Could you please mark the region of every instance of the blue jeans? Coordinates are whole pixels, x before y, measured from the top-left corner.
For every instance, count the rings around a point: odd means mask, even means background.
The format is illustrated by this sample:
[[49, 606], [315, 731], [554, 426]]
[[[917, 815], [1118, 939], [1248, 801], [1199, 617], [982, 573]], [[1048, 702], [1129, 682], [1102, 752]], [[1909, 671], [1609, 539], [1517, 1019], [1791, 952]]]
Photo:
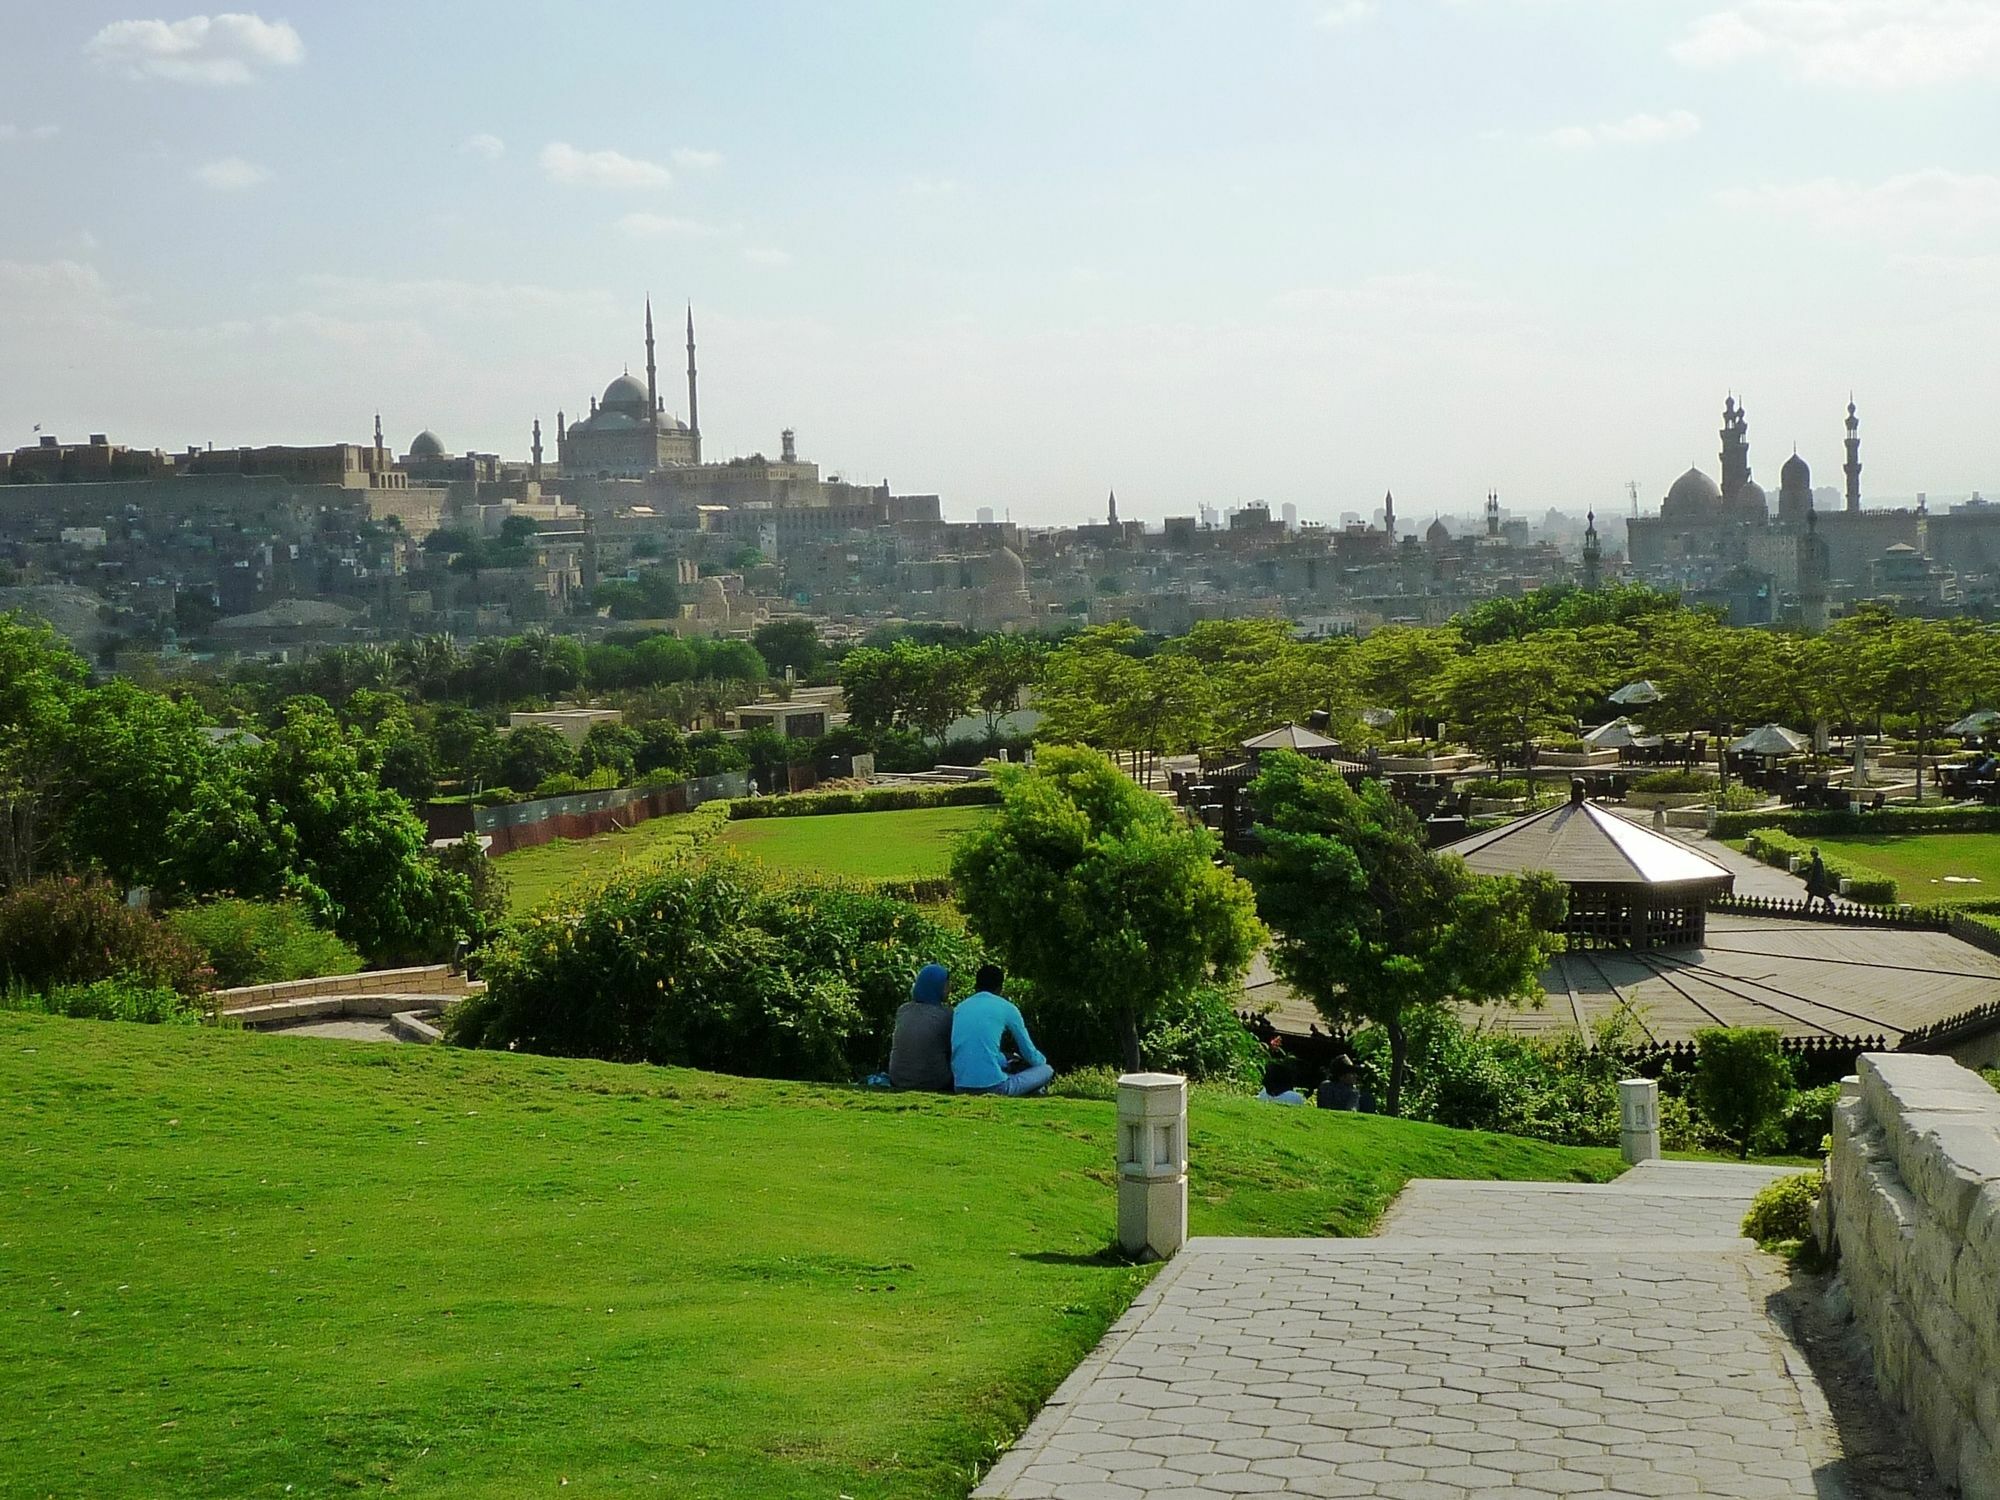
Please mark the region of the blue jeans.
[[1045, 1090], [1054, 1077], [1054, 1069], [1046, 1063], [1024, 1067], [1003, 1077], [999, 1083], [987, 1089], [959, 1089], [960, 1093], [980, 1093], [1013, 1097], [1019, 1097], [1039, 1093]]

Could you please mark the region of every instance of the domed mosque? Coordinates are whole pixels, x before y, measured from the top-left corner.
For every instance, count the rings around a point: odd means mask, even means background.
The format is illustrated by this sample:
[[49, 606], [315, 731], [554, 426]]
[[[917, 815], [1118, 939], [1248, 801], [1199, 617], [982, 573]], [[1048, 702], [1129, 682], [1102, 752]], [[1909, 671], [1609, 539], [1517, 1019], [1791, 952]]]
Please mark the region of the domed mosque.
[[445, 458], [446, 451], [441, 439], [431, 430], [427, 428], [418, 433], [411, 441], [408, 450], [407, 457], [416, 460], [427, 460]]
[[1761, 526], [1770, 519], [1767, 493], [1751, 478], [1746, 411], [1731, 395], [1726, 401], [1723, 416], [1720, 485], [1696, 467], [1689, 468], [1671, 487], [1661, 506], [1661, 520], [1672, 527], [1683, 528], [1744, 523]]
[[628, 478], [644, 476], [665, 468], [700, 464], [695, 339], [691, 308], [686, 321], [688, 416], [686, 422], [665, 412], [658, 390], [653, 321], [649, 298], [644, 317], [645, 378], [643, 382], [626, 370], [607, 385], [601, 398], [592, 399], [587, 416], [569, 424], [559, 411], [557, 427], [558, 461], [564, 471], [572, 475]]

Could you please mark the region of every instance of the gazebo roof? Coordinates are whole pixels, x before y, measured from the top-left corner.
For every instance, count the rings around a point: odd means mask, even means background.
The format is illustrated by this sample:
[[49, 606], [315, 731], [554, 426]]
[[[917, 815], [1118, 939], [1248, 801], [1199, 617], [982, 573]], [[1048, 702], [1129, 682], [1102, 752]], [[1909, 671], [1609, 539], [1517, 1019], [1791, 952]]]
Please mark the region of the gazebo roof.
[[1513, 822], [1448, 847], [1448, 852], [1461, 856], [1476, 873], [1495, 875], [1546, 869], [1571, 885], [1646, 887], [1712, 883], [1720, 888], [1734, 884], [1732, 871], [1674, 839], [1632, 823], [1590, 802], [1573, 798], [1569, 803]]
[[1298, 751], [1333, 750], [1338, 748], [1336, 741], [1294, 723], [1287, 723], [1241, 742], [1240, 748], [1252, 751], [1286, 749]]

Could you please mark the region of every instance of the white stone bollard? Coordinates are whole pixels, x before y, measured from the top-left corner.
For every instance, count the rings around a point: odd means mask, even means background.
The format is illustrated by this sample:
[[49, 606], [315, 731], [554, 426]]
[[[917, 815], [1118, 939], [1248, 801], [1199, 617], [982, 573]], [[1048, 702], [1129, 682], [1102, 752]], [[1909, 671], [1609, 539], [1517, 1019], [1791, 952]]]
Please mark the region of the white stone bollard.
[[1658, 1083], [1648, 1079], [1624, 1079], [1618, 1083], [1621, 1124], [1621, 1153], [1625, 1161], [1633, 1164], [1660, 1158]]
[[1118, 1242], [1127, 1255], [1164, 1260], [1178, 1251], [1187, 1239], [1187, 1079], [1175, 1074], [1141, 1073], [1120, 1076], [1117, 1086], [1118, 1130]]

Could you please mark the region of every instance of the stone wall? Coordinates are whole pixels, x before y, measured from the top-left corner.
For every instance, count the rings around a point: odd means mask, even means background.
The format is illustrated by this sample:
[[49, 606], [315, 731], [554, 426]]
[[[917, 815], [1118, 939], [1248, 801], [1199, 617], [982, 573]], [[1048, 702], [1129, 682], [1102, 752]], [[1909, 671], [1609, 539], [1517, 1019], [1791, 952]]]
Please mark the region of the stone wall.
[[1904, 1410], [1946, 1482], [1957, 1484], [1966, 1500], [2000, 1500], [2000, 1095], [1975, 1074], [1938, 1055], [1866, 1054], [1836, 1110], [1828, 1195], [1822, 1207], [1822, 1236], [1835, 1240], [1855, 1316], [1872, 1352], [1877, 1380], [1885, 1396]]

